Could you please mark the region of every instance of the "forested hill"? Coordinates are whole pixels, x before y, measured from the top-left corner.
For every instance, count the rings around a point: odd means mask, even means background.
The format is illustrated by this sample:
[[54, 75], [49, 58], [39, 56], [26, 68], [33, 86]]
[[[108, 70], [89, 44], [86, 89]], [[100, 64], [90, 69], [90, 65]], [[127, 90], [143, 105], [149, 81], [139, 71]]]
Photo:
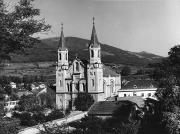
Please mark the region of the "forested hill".
[[[123, 50], [106, 44], [101, 44], [102, 54], [102, 61], [105, 63], [110, 63], [121, 64], [139, 66], [143, 66], [149, 64], [147, 63], [152, 63], [160, 61], [163, 57], [157, 55], [144, 52], [137, 53]], [[25, 51], [25, 54], [20, 54], [18, 55], [12, 54], [12, 62], [36, 62], [57, 61], [57, 51], [59, 39], [58, 37], [54, 37], [54, 38], [43, 39], [40, 44], [32, 48]], [[75, 56], [77, 54], [80, 59], [89, 59], [88, 44], [88, 40], [75, 37], [66, 37], [66, 46], [68, 47], [69, 51], [69, 57], [71, 61]]]

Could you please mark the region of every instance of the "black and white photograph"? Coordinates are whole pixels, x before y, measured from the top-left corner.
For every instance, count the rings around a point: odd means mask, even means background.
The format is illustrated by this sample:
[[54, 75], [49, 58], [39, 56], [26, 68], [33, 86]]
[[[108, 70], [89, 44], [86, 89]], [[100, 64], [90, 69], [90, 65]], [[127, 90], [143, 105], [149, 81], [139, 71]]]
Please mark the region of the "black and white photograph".
[[0, 134], [180, 134], [180, 0], [0, 0]]

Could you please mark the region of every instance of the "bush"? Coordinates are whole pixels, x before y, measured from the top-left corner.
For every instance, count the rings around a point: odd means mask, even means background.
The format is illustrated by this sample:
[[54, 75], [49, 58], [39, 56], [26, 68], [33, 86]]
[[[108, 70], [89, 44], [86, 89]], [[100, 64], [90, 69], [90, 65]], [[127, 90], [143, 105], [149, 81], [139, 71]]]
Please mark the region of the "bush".
[[20, 121], [17, 119], [13, 118], [9, 118], [5, 117], [7, 118], [0, 118], [0, 134], [17, 134], [18, 133]]
[[46, 122], [46, 117], [43, 113], [39, 112], [41, 113], [35, 113], [32, 118], [37, 122], [35, 123], [42, 123]]
[[124, 76], [130, 75], [131, 73], [131, 68], [127, 66], [123, 67], [123, 68], [121, 72], [121, 75]]
[[77, 97], [75, 99], [74, 104], [77, 110], [83, 111], [87, 111], [90, 106], [94, 103], [94, 99], [93, 98], [90, 94], [86, 93], [78, 93]]
[[68, 132], [67, 125], [63, 124], [63, 125], [52, 124], [48, 123], [50, 124], [43, 124], [43, 129], [41, 128], [38, 129], [40, 130], [39, 134], [67, 134]]
[[64, 116], [63, 112], [62, 111], [58, 109], [54, 109], [47, 117], [46, 115], [46, 121], [51, 121], [57, 119], [63, 118]]
[[32, 114], [25, 112], [27, 113], [23, 113], [18, 115], [21, 122], [20, 124], [23, 126], [32, 126], [37, 124], [38, 123], [34, 120], [33, 116], [30, 115]]

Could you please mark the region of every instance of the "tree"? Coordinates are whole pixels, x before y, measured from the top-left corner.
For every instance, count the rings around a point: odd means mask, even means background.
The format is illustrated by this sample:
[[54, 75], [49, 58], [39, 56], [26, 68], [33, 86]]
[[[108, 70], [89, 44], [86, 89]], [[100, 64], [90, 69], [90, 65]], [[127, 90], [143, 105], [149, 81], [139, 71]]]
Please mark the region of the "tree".
[[7, 7], [3, 1], [4, 0], [0, 0], [0, 49], [0, 61], [6, 59], [10, 60], [10, 58], [9, 54], [15, 52], [19, 52], [20, 49], [23, 53], [23, 49], [31, 47], [34, 45], [39, 43], [38, 39], [33, 37], [34, 34], [37, 33], [49, 30], [50, 26], [45, 24], [45, 20], [43, 19], [36, 19], [40, 14], [40, 10], [33, 7], [33, 4], [32, 4], [34, 0], [20, 0], [15, 6], [13, 11], [9, 11], [8, 12]]
[[13, 93], [10, 97], [10, 100], [13, 101], [19, 100], [19, 98], [17, 94]]
[[179, 100], [180, 94], [180, 61], [179, 63], [180, 57], [180, 46], [176, 46], [172, 48], [171, 48], [168, 54], [169, 56], [164, 60], [156, 66], [153, 77], [158, 81], [159, 85], [159, 87], [156, 93], [157, 98], [158, 98], [162, 105], [162, 110], [165, 111], [173, 111], [174, 109], [174, 107], [180, 107], [180, 98]]
[[7, 94], [10, 95], [11, 95], [13, 91], [12, 90], [11, 86], [10, 85], [6, 85], [4, 89]]
[[18, 110], [21, 111], [34, 112], [38, 112], [43, 110], [43, 106], [42, 108], [39, 104], [38, 97], [37, 99], [36, 95], [31, 95], [32, 94], [25, 96], [24, 94], [20, 99], [19, 103], [18, 104]]
[[38, 94], [40, 95], [38, 96], [40, 100], [42, 106], [45, 106], [47, 108], [54, 108], [55, 106], [55, 102], [54, 98], [56, 98], [50, 95], [52, 94], [44, 93], [40, 93], [42, 94]]
[[94, 99], [93, 98], [90, 94], [86, 93], [78, 93], [76, 98], [75, 99], [74, 104], [76, 109], [82, 111], [87, 111], [90, 106], [94, 103]]
[[151, 123], [152, 124], [159, 122], [159, 124], [163, 124], [163, 128], [166, 132], [167, 133], [174, 134], [178, 134], [179, 132], [178, 127], [180, 108], [180, 61], [180, 45], [174, 46], [176, 47], [171, 48], [168, 54], [169, 55], [167, 58], [157, 65], [156, 63], [156, 65], [153, 77], [157, 80], [159, 84], [159, 88], [157, 90], [156, 94], [158, 101], [159, 99], [160, 106], [156, 108], [155, 107], [156, 111], [159, 111], [159, 113], [157, 117], [161, 117], [160, 118], [158, 121]]
[[131, 74], [131, 70], [130, 67], [126, 66], [124, 67], [123, 68], [121, 72], [121, 75], [124, 76], [130, 75]]
[[46, 121], [53, 121], [51, 120], [59, 119], [64, 117], [63, 111], [59, 109], [53, 109], [53, 111], [47, 116], [46, 117]]

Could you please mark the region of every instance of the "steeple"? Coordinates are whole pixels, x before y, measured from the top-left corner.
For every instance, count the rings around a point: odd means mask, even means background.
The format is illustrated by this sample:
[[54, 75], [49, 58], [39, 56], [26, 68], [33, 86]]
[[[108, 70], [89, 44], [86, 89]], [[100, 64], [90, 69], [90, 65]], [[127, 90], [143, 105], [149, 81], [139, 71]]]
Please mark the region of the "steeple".
[[63, 30], [63, 23], [61, 23], [61, 34], [59, 42], [59, 49], [62, 50], [66, 49], [65, 46], [65, 40]]
[[93, 16], [93, 27], [91, 36], [90, 45], [92, 47], [99, 47], [99, 44], [96, 32], [95, 25], [95, 21], [94, 23], [95, 19]]

